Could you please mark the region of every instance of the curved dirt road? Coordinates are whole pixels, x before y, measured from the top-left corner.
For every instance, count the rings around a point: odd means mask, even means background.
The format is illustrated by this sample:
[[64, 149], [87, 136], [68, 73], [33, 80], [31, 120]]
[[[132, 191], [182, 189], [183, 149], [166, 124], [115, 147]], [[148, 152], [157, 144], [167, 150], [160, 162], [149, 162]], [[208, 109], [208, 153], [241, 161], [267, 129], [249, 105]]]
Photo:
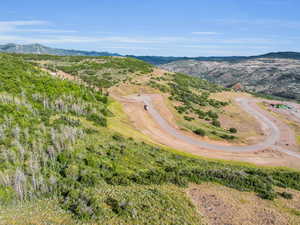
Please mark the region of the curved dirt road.
[[210, 143], [184, 135], [168, 123], [153, 106], [151, 98], [151, 95], [141, 95], [139, 96], [131, 96], [130, 99], [138, 102], [142, 102], [146, 105], [148, 105], [148, 111], [151, 116], [160, 127], [166, 132], [176, 138], [192, 145], [203, 148], [213, 150], [233, 152], [252, 152], [266, 149], [270, 147], [276, 150], [284, 153], [294, 157], [300, 158], [300, 154], [289, 150], [283, 149], [282, 147], [276, 146], [276, 142], [280, 139], [280, 131], [276, 124], [268, 118], [263, 114], [249, 104], [251, 100], [243, 98], [236, 99], [237, 102], [245, 111], [253, 116], [258, 120], [259, 120], [263, 129], [267, 133], [267, 138], [262, 142], [258, 144], [245, 146], [227, 146]]

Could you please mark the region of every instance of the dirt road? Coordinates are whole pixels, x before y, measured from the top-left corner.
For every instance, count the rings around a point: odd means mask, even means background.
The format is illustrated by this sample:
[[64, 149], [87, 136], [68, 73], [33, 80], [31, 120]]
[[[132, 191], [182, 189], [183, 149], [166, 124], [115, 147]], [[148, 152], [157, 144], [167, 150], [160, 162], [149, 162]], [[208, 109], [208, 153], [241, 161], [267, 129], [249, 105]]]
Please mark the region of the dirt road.
[[263, 142], [253, 145], [244, 146], [238, 145], [224, 145], [207, 142], [184, 134], [177, 129], [172, 126], [155, 108], [152, 103], [152, 98], [156, 95], [142, 95], [138, 96], [131, 96], [127, 98], [142, 103], [148, 106], [148, 110], [147, 111], [152, 118], [162, 130], [176, 139], [184, 142], [190, 145], [196, 146], [202, 148], [212, 150], [232, 152], [239, 152], [244, 153], [249, 152], [253, 152], [270, 148], [300, 159], [300, 154], [289, 150], [282, 147], [276, 146], [280, 139], [280, 130], [277, 126], [262, 110], [257, 107], [253, 107], [253, 100], [242, 98], [236, 99], [237, 103], [241, 106], [242, 109], [256, 118], [261, 124], [262, 128], [265, 133], [267, 137]]

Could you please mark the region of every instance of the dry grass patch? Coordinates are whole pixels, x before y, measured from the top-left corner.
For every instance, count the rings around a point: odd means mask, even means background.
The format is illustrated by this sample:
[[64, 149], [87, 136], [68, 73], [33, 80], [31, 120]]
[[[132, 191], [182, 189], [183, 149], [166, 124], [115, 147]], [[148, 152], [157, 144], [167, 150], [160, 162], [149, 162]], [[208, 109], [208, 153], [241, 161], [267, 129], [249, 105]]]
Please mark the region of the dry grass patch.
[[17, 206], [13, 206], [4, 208], [0, 208], [0, 225], [74, 225], [78, 223], [64, 210], [60, 208], [58, 202], [55, 200], [51, 200], [38, 200], [21, 204]]
[[300, 191], [291, 191], [294, 195], [294, 199], [290, 200], [279, 198], [273, 201], [265, 200], [258, 197], [253, 193], [246, 192], [242, 192], [219, 185], [208, 183], [198, 185], [191, 185], [186, 191], [200, 212], [206, 219], [209, 225], [222, 225], [226, 224], [237, 225], [294, 225], [300, 224], [300, 217], [298, 213], [300, 208]]
[[257, 143], [264, 139], [264, 136], [259, 122], [252, 116], [244, 111], [235, 101], [236, 98], [242, 98], [240, 97], [248, 98], [253, 97], [247, 93], [235, 92], [222, 92], [220, 93], [216, 93], [212, 94], [212, 97], [218, 100], [223, 101], [229, 101], [232, 103], [222, 109], [222, 113], [220, 113], [220, 120], [223, 127], [229, 129], [227, 128], [233, 127], [237, 129], [238, 131], [237, 135], [244, 144], [250, 144]]

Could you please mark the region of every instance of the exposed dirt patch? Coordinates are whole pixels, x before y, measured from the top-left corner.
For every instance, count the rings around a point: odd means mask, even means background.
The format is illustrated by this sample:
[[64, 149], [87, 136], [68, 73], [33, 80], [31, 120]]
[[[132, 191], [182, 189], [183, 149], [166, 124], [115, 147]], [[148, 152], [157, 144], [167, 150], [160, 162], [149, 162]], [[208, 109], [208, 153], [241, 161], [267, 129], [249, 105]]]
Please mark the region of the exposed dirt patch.
[[237, 136], [244, 140], [248, 144], [254, 144], [262, 141], [265, 137], [264, 132], [263, 132], [259, 123], [254, 117], [249, 114], [245, 113], [235, 101], [235, 98], [240, 97], [244, 97], [251, 98], [251, 95], [245, 93], [237, 92], [222, 92], [218, 93], [212, 94], [212, 97], [218, 100], [223, 101], [229, 101], [230, 103], [229, 105], [223, 108], [223, 113], [220, 113], [220, 121], [223, 127], [228, 129], [232, 127], [236, 128], [238, 131]]
[[[200, 212], [207, 220], [208, 224], [213, 225], [222, 225], [226, 224], [235, 225], [281, 225], [300, 224], [300, 218], [289, 212], [284, 202], [289, 201], [292, 205], [295, 200], [285, 200], [281, 199], [274, 201], [263, 200], [255, 195], [254, 193], [242, 192], [222, 186], [213, 184], [203, 184], [199, 185], [191, 185], [186, 191]], [[278, 205], [285, 205], [282, 207], [278, 207]]]

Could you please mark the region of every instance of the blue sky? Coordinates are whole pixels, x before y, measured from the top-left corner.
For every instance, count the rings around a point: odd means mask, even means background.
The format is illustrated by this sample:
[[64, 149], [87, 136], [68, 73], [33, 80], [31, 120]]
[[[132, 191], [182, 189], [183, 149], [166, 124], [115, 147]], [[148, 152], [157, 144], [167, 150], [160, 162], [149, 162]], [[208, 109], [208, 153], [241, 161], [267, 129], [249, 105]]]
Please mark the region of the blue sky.
[[265, 53], [273, 51], [300, 51], [300, 0], [176, 0], [71, 0], [53, 0], [49, 1], [33, 0], [10, 0], [1, 3], [0, 14], [0, 43], [39, 43], [53, 47], [116, 52], [122, 54], [149, 55], [178, 56], [217, 56], [240, 55], [252, 55]]

